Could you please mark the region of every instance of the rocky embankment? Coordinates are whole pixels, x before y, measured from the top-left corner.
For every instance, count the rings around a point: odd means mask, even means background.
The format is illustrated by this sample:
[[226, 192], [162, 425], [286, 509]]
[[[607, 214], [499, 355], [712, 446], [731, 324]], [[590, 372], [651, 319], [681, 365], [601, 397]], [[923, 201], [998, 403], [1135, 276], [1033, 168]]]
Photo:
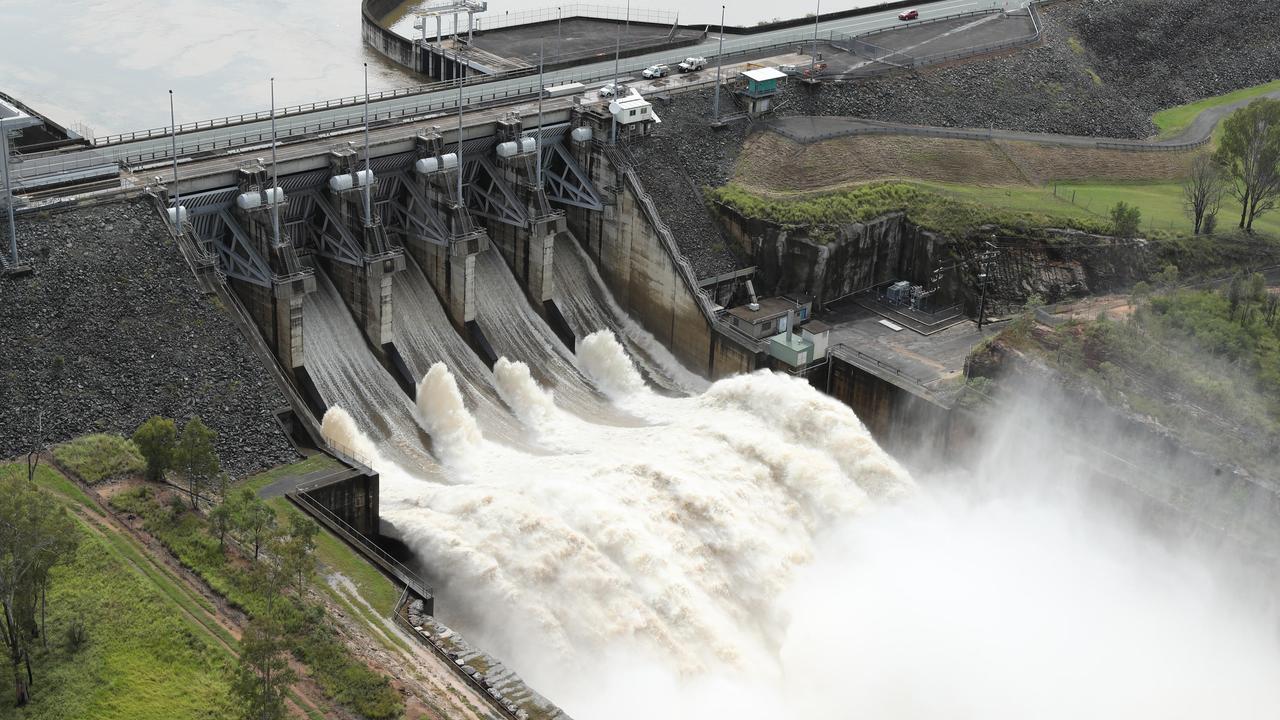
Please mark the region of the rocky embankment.
[[137, 200], [19, 220], [20, 253], [35, 266], [34, 276], [0, 281], [0, 454], [10, 457], [29, 448], [41, 409], [46, 438], [51, 443], [94, 432], [130, 433], [148, 417], [156, 414], [183, 421], [197, 415], [220, 434], [215, 444], [225, 470], [240, 476], [297, 458], [272, 414], [286, 403], [231, 320], [211, 296], [204, 295], [149, 203]]
[[[1194, 0], [1064, 0], [1043, 8], [1045, 39], [1041, 45], [1006, 55], [814, 88], [790, 82], [777, 103], [776, 115], [851, 115], [875, 120], [955, 127], [991, 127], [1013, 130], [1141, 139], [1156, 133], [1150, 115], [1164, 108], [1280, 78], [1280, 35], [1270, 30], [1280, 26], [1280, 5], [1264, 0], [1205, 3]], [[741, 122], [718, 131], [709, 127], [713, 90], [680, 95], [659, 110], [664, 122], [634, 148], [647, 189], [655, 197], [687, 256], [702, 277], [716, 273], [734, 261], [720, 232], [714, 232], [699, 189], [722, 185], [730, 179], [745, 135], [762, 127]], [[723, 97], [722, 109], [733, 112], [732, 97]]]

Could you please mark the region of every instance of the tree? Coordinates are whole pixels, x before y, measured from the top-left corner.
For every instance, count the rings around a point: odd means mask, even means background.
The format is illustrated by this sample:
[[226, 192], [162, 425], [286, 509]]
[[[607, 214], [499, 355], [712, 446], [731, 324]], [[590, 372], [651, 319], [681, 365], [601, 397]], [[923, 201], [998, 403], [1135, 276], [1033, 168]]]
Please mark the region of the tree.
[[63, 508], [33, 484], [14, 473], [6, 473], [0, 480], [0, 610], [0, 630], [10, 661], [13, 674], [16, 706], [23, 706], [29, 701], [34, 675], [31, 664], [30, 641], [46, 637], [44, 610], [46, 593], [53, 567], [69, 561], [75, 552], [78, 536], [74, 523]]
[[282, 538], [275, 548], [275, 552], [281, 564], [289, 574], [290, 580], [296, 580], [296, 588], [300, 596], [304, 592], [314, 568], [312, 554], [316, 547], [316, 539], [319, 529], [315, 522], [295, 511], [289, 518], [289, 530], [287, 535]]
[[[1201, 153], [1193, 160], [1189, 174], [1182, 187], [1186, 211], [1192, 217], [1194, 224], [1194, 234], [1211, 231], [1212, 228], [1205, 229], [1205, 218], [1216, 218], [1222, 197], [1226, 191], [1226, 181], [1221, 168], [1209, 154]], [[1216, 225], [1216, 220], [1211, 220], [1210, 225]]]
[[1251, 233], [1256, 216], [1274, 208], [1280, 193], [1280, 100], [1261, 98], [1234, 112], [1224, 121], [1221, 141], [1214, 157], [1231, 181], [1228, 190], [1242, 205], [1239, 227]]
[[253, 618], [241, 637], [241, 649], [236, 676], [232, 683], [232, 692], [239, 701], [242, 720], [279, 720], [286, 717], [285, 694], [295, 678], [285, 655], [287, 648], [283, 635], [275, 619], [269, 618]]
[[1180, 273], [1176, 265], [1170, 264], [1166, 264], [1161, 271], [1154, 275], [1153, 279], [1158, 286], [1167, 289], [1171, 289], [1178, 283]]
[[187, 480], [192, 510], [197, 509], [200, 489], [209, 485], [220, 473], [219, 461], [213, 447], [213, 440], [217, 433], [209, 428], [196, 416], [186, 423], [180, 440], [174, 453], [174, 463]]
[[254, 561], [258, 560], [261, 548], [271, 537], [275, 530], [276, 520], [274, 512], [262, 501], [256, 497], [251, 489], [243, 488], [237, 497], [236, 527], [242, 534], [246, 542], [252, 543], [254, 550]]
[[209, 512], [209, 520], [218, 537], [220, 545], [220, 550], [225, 549], [225, 538], [227, 534], [235, 525], [235, 517], [236, 509], [232, 500], [225, 499]]
[[1120, 201], [1113, 206], [1110, 212], [1112, 224], [1112, 231], [1115, 236], [1125, 238], [1136, 237], [1140, 229], [1141, 215], [1139, 208]]
[[146, 478], [152, 481], [158, 481], [163, 479], [165, 471], [172, 467], [177, 434], [174, 422], [170, 419], [154, 416], [145, 422], [134, 432], [132, 439], [139, 449], [147, 463]]

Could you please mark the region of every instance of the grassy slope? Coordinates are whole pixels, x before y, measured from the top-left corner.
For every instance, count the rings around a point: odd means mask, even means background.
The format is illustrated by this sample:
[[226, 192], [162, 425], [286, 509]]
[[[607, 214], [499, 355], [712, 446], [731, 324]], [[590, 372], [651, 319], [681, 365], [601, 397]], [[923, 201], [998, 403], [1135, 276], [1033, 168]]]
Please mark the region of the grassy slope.
[[[188, 594], [159, 572], [151, 571], [127, 539], [95, 524], [96, 530], [81, 519], [80, 546], [73, 563], [58, 568], [49, 598], [50, 649], [37, 656], [34, 702], [23, 710], [0, 705], [0, 718], [127, 720], [179, 720], [185, 718], [223, 718], [232, 711], [227, 702], [227, 677], [233, 659], [211, 630], [181, 611], [184, 604], [199, 613]], [[58, 495], [68, 506], [79, 504], [92, 509], [92, 502], [70, 482], [49, 468], [40, 469], [39, 484]], [[74, 617], [86, 622], [90, 642], [76, 655], [69, 654], [62, 641], [67, 625]]]
[[1159, 130], [1159, 137], [1165, 138], [1176, 135], [1190, 126], [1196, 116], [1204, 110], [1223, 105], [1260, 96], [1266, 93], [1280, 90], [1280, 79], [1265, 84], [1246, 88], [1227, 94], [1203, 99], [1193, 103], [1172, 107], [1157, 113], [1151, 118]]
[[[388, 650], [405, 649], [399, 637], [391, 631], [390, 614], [400, 594], [394, 583], [345, 543], [323, 527], [317, 538], [315, 557], [327, 572], [340, 573], [353, 583], [364, 602], [360, 603], [322, 581], [324, 590], [353, 617], [358, 618], [371, 628], [373, 637], [383, 640]], [[304, 474], [336, 466], [336, 462], [324, 454], [318, 454], [297, 463], [278, 467], [246, 479], [241, 485], [258, 491], [282, 477]], [[281, 496], [267, 501], [283, 524], [288, 513], [297, 511], [288, 500]], [[365, 604], [374, 609], [378, 615], [371, 615]]]

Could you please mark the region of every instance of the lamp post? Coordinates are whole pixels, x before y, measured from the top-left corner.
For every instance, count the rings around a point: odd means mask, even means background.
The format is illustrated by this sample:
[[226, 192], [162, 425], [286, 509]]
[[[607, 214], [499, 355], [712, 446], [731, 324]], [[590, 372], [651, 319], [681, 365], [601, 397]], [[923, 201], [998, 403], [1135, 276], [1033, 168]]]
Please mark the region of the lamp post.
[[8, 130], [0, 119], [0, 167], [3, 171], [5, 184], [5, 203], [7, 210], [9, 238], [10, 242], [10, 268], [15, 270], [18, 266], [18, 250], [16, 236], [16, 228], [11, 183], [9, 159]]
[[277, 170], [277, 139], [274, 97], [274, 77], [271, 77], [271, 124], [272, 142], [271, 146], [272, 170], [272, 186], [270, 196], [272, 213], [273, 243], [277, 247], [281, 244], [279, 226], [279, 190]]
[[720, 115], [721, 76], [723, 56], [724, 26], [725, 28], [725, 5], [722, 5], [721, 25], [717, 61], [716, 86], [713, 109], [714, 121], [718, 124]]
[[178, 185], [178, 157], [176, 140], [177, 132], [173, 92], [170, 88], [169, 95], [171, 114], [171, 150], [173, 169], [173, 212], [174, 216], [173, 221], [175, 237], [181, 234], [181, 214], [180, 193]]
[[542, 157], [543, 107], [543, 99], [545, 92], [544, 70], [545, 66], [545, 41], [540, 41], [540, 51], [538, 105], [538, 121], [537, 125], [538, 131], [535, 143], [536, 149], [536, 174], [537, 186], [541, 192], [543, 188]]
[[820, 0], [817, 0], [817, 4], [815, 10], [815, 21], [814, 30], [813, 51], [811, 61], [811, 77], [816, 69], [816, 62], [819, 26], [820, 12]]
[[372, 226], [372, 215], [371, 192], [372, 174], [370, 162], [369, 115], [368, 66], [366, 61], [364, 65], [364, 130], [365, 170], [366, 174], [364, 184], [365, 216], [365, 226]]
[[464, 66], [462, 75], [458, 79], [458, 131], [457, 144], [458, 176], [457, 186], [458, 200], [460, 207], [464, 207], [465, 203], [463, 195], [463, 176], [464, 172], [463, 157], [463, 83], [470, 66]]

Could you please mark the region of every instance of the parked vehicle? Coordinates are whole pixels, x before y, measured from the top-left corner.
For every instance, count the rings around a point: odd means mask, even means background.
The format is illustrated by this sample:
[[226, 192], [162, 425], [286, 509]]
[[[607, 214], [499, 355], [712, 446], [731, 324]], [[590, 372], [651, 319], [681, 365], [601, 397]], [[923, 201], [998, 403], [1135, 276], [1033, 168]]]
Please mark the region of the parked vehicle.
[[898, 14], [898, 19], [902, 21], [907, 21], [919, 19], [919, 11], [916, 9], [908, 9]]
[[704, 68], [707, 62], [704, 57], [693, 57], [691, 56], [684, 59], [678, 66], [679, 72], [686, 73], [701, 70]]
[[625, 92], [626, 86], [619, 82], [610, 82], [600, 88], [598, 92], [599, 97], [604, 98], [609, 98], [617, 96]]
[[668, 65], [662, 64], [654, 64], [643, 70], [642, 76], [647, 79], [652, 79], [664, 77], [669, 75], [670, 69]]

